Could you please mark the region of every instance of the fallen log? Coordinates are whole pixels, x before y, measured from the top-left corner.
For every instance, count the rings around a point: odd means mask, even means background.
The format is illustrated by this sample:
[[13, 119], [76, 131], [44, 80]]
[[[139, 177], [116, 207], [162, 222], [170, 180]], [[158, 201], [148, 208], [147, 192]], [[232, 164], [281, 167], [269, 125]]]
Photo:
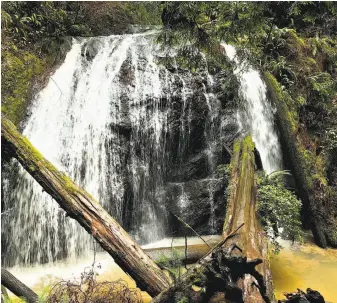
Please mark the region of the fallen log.
[[1, 284], [17, 296], [20, 297], [24, 298], [28, 303], [34, 303], [38, 302], [38, 296], [36, 293], [10, 273], [10, 272], [3, 268], [1, 268]]
[[269, 263], [267, 241], [262, 227], [256, 215], [257, 191], [255, 176], [255, 168], [254, 145], [250, 136], [248, 136], [242, 140], [235, 140], [233, 149], [234, 151], [231, 163], [232, 170], [231, 175], [231, 190], [227, 205], [226, 217], [223, 230], [223, 236], [225, 237], [232, 232], [240, 223], [245, 222], [244, 226], [233, 238], [228, 241], [228, 245], [235, 243], [242, 248], [242, 254], [246, 256], [248, 260], [261, 259], [265, 261], [257, 266], [257, 270], [263, 278], [264, 284], [259, 286], [262, 292], [257, 288], [251, 286], [257, 283], [256, 278], [250, 275], [245, 275], [244, 279], [238, 281], [238, 286], [243, 290], [245, 303], [258, 303], [265, 302], [265, 298], [260, 295], [262, 293], [271, 298], [273, 295], [273, 289], [270, 266]]
[[66, 215], [74, 219], [94, 237], [104, 250], [110, 254], [118, 265], [136, 281], [137, 287], [148, 292], [151, 296], [155, 296], [169, 286], [169, 281], [163, 272], [132, 238], [102, 207], [91, 195], [78, 186], [64, 174], [58, 170], [36, 150], [29, 140], [19, 133], [14, 125], [2, 115], [1, 130], [2, 151], [7, 155], [16, 158], [27, 171], [42, 187], [65, 211]]

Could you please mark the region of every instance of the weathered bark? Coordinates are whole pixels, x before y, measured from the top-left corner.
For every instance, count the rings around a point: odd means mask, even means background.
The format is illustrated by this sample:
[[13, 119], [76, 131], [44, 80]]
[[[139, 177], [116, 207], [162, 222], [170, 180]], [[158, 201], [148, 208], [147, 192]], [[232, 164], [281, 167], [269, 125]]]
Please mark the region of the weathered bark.
[[117, 264], [135, 280], [139, 288], [148, 292], [151, 296], [155, 296], [169, 286], [169, 282], [167, 277], [153, 261], [140, 247], [132, 238], [102, 207], [91, 195], [79, 187], [71, 180], [58, 170], [37, 151], [29, 141], [17, 131], [14, 125], [2, 115], [1, 129], [2, 151], [17, 159], [21, 164], [42, 187], [47, 193], [51, 195], [62, 208], [66, 211], [67, 215], [80, 223], [114, 259]]
[[[227, 212], [223, 232], [224, 237], [233, 232], [240, 224], [245, 223], [236, 236], [228, 241], [228, 245], [234, 243], [238, 245], [242, 250], [242, 254], [246, 256], [248, 260], [261, 259], [265, 261], [256, 267], [258, 271], [264, 278], [265, 284], [258, 286], [264, 288], [264, 292], [271, 298], [273, 291], [270, 267], [268, 258], [267, 241], [261, 225], [256, 216], [256, 203], [257, 191], [255, 177], [254, 145], [250, 136], [240, 141], [236, 140], [234, 143], [234, 151], [231, 164], [232, 169], [231, 176], [231, 191], [227, 206]], [[252, 286], [255, 278], [250, 275], [246, 275], [238, 284], [243, 291], [245, 303], [257, 303], [264, 302], [260, 292], [257, 288]]]
[[[233, 251], [237, 249], [241, 251], [239, 247], [232, 243], [226, 250], [226, 243], [236, 234], [237, 230], [243, 226], [242, 223], [235, 231], [219, 243], [184, 274], [181, 278], [174, 281], [173, 285], [153, 299], [151, 303], [176, 303], [182, 301], [186, 301], [195, 303], [210, 302], [217, 302], [217, 296], [223, 297], [221, 302], [244, 303], [244, 295], [243, 290], [238, 287], [238, 281], [248, 275], [255, 276], [256, 282], [250, 287], [256, 287], [258, 291], [261, 291], [261, 295], [266, 303], [270, 303], [270, 300], [264, 291], [265, 289], [260, 285], [264, 285], [263, 276], [257, 271], [255, 267], [262, 263], [262, 259], [257, 259], [249, 260], [245, 257], [232, 255]], [[193, 286], [202, 287], [205, 291], [201, 292], [193, 290]]]
[[38, 297], [36, 293], [34, 292], [28, 287], [20, 281], [14, 276], [4, 268], [1, 268], [1, 284], [15, 294], [16, 296], [24, 298], [29, 303], [33, 303], [38, 302]]
[[[256, 188], [255, 175], [254, 146], [251, 137], [247, 137], [241, 142], [236, 140], [234, 144], [234, 150], [231, 163], [232, 173], [231, 193], [227, 206], [227, 215], [225, 220], [223, 236], [224, 240], [218, 244], [216, 249], [211, 251], [196, 264], [185, 273], [179, 281], [153, 299], [152, 303], [164, 303], [177, 302], [179, 297], [186, 296], [192, 302], [204, 302], [205, 297], [192, 290], [191, 286], [205, 277], [209, 279], [201, 286], [206, 287], [214, 287], [209, 293], [223, 292], [228, 301], [233, 302], [255, 303], [270, 302], [272, 295], [271, 273], [267, 256], [267, 241], [264, 235], [263, 230], [256, 216]], [[235, 248], [237, 244], [242, 250], [238, 256], [232, 256], [225, 247]], [[229, 283], [226, 279], [227, 273], [231, 278]], [[221, 264], [213, 262], [222, 258]], [[221, 272], [221, 267], [225, 269]], [[246, 260], [242, 255], [247, 257]]]

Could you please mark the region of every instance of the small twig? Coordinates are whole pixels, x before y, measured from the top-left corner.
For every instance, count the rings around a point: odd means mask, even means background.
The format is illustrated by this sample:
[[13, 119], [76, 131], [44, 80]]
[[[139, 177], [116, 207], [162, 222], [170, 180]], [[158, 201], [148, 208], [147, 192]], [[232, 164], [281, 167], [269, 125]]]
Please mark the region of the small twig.
[[[185, 233], [185, 259], [186, 261], [187, 259], [187, 236]], [[185, 268], [187, 269], [187, 264], [185, 260]]]
[[191, 226], [178, 216], [174, 214], [170, 209], [169, 211], [170, 213], [177, 218], [180, 222], [184, 224], [185, 226], [186, 227], [190, 229], [205, 243], [210, 249], [212, 248], [201, 236], [201, 235], [196, 232]]
[[173, 258], [173, 248], [174, 236], [172, 237], [171, 246], [171, 252]]
[[58, 85], [52, 77], [50, 76], [49, 78], [52, 80], [60, 91], [61, 93], [62, 96], [63, 94], [63, 93], [59, 86]]
[[222, 240], [208, 252], [201, 258], [199, 260], [197, 263], [198, 263], [215, 250], [219, 248], [224, 245], [227, 241], [228, 240], [234, 236], [236, 236], [235, 235], [239, 229], [243, 227], [244, 223], [240, 224], [235, 230]]
[[234, 231], [227, 236], [226, 237], [222, 242], [223, 242], [222, 245], [228, 240], [234, 236], [237, 232], [238, 230], [244, 226], [244, 223], [243, 223], [237, 227]]
[[231, 157], [232, 155], [233, 157], [233, 154], [229, 147], [224, 143], [224, 147]]
[[95, 239], [93, 239], [94, 249], [94, 260], [92, 264], [92, 265], [93, 270], [96, 262], [96, 243]]
[[235, 249], [239, 250], [242, 254], [242, 249], [234, 243], [232, 244], [231, 244], [228, 250], [228, 254], [231, 255], [234, 250]]

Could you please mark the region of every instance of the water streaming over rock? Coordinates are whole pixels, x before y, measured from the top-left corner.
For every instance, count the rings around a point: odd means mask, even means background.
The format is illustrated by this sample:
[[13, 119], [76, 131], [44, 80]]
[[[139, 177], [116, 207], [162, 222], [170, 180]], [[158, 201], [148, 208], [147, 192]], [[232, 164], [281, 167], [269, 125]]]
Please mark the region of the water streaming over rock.
[[270, 102], [267, 98], [267, 91], [266, 86], [258, 70], [249, 65], [246, 60], [239, 61], [235, 47], [227, 44], [222, 44], [225, 48], [227, 56], [233, 61], [235, 62], [235, 67], [234, 72], [238, 78], [240, 84], [239, 91], [242, 102], [242, 108], [238, 110], [237, 116], [239, 125], [242, 130], [251, 133], [253, 140], [260, 155], [264, 170], [269, 174], [274, 171], [282, 169], [282, 156], [280, 144], [278, 136], [274, 122], [273, 109]]
[[[194, 214], [187, 222], [204, 234], [220, 232], [224, 215], [224, 193], [226, 185], [221, 179], [215, 179], [214, 173], [217, 166], [229, 160], [222, 143], [237, 126], [219, 101], [221, 75], [209, 74], [205, 55], [198, 72], [194, 74], [172, 63], [170, 68], [158, 63], [166, 56], [174, 63], [174, 55], [164, 55], [154, 42], [156, 33], [150, 33], [104, 37], [75, 40], [62, 65], [52, 76], [45, 89], [35, 96], [29, 117], [23, 132], [42, 154], [60, 170], [64, 172], [101, 202], [104, 208], [111, 214], [141, 243], [153, 242], [171, 234], [175, 225], [168, 209], [178, 213], [184, 212], [187, 218]], [[2, 219], [3, 252], [2, 259], [5, 265], [44, 263], [67, 257], [71, 259], [88, 254], [92, 254], [93, 240], [76, 221], [65, 217], [65, 213], [58, 206], [26, 172], [14, 163], [4, 185], [4, 208], [13, 212]]]

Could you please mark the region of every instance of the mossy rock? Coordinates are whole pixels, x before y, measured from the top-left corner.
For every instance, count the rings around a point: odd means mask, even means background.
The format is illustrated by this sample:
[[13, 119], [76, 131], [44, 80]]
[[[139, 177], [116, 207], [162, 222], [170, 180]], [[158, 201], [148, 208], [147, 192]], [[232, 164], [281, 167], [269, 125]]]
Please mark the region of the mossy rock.
[[2, 54], [2, 80], [1, 84], [2, 94], [2, 98], [1, 111], [17, 126], [24, 118], [29, 101], [31, 97], [30, 93], [34, 78], [43, 72], [45, 65], [45, 61], [34, 54], [30, 52], [17, 49], [12, 43]]

